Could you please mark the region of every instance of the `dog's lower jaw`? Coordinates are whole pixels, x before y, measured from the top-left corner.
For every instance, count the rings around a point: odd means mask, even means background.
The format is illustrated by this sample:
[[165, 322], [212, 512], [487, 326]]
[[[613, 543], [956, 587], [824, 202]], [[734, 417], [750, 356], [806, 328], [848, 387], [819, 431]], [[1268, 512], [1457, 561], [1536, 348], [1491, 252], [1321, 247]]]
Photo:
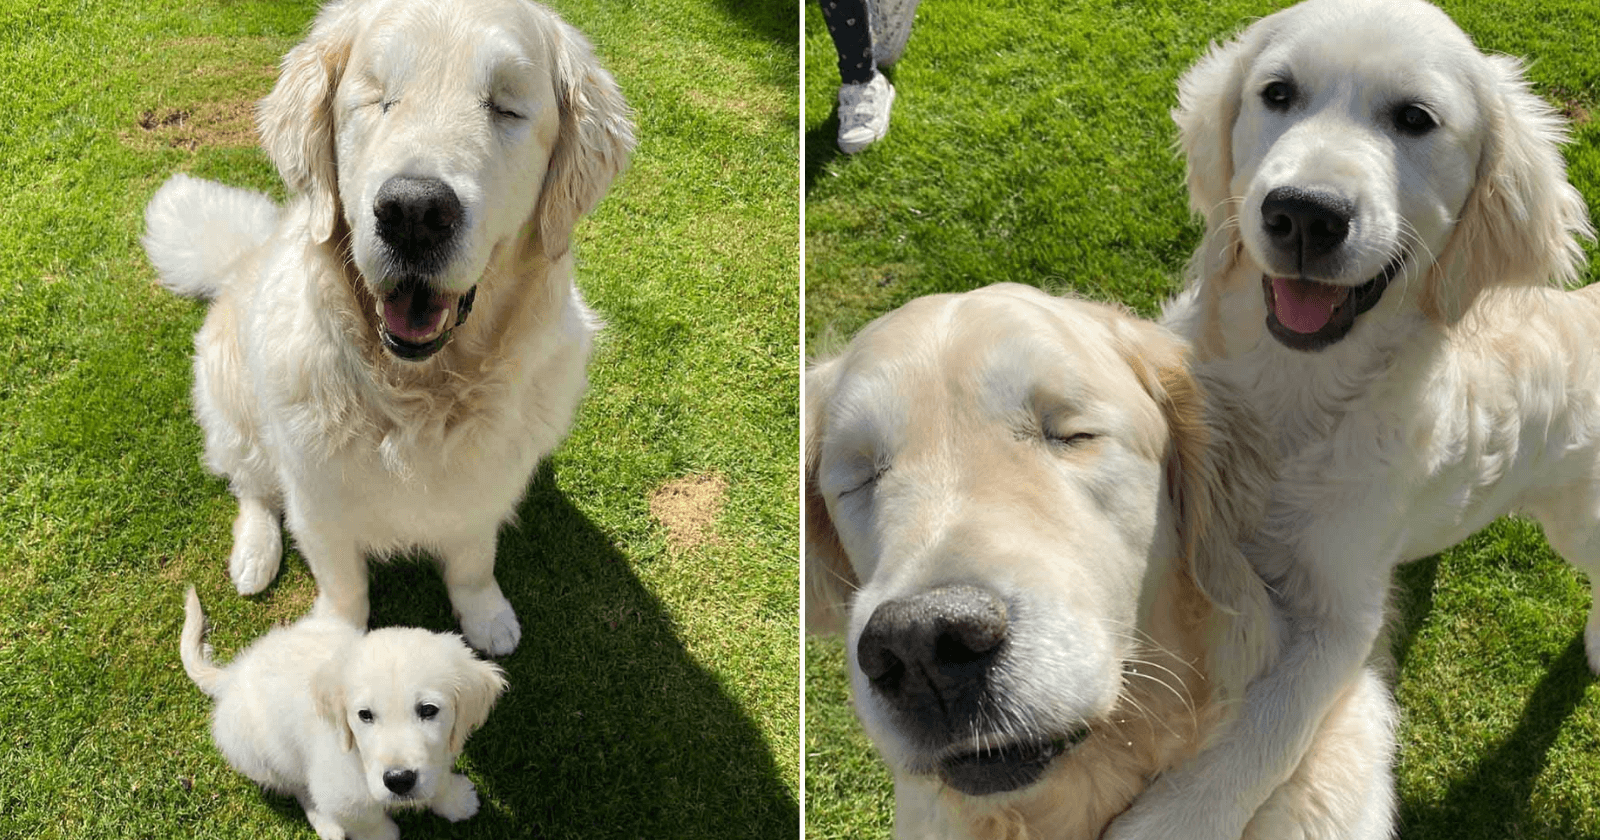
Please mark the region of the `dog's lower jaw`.
[[[1263, 272], [1261, 281], [1266, 307], [1266, 325], [1273, 338], [1288, 348], [1306, 352], [1320, 351], [1344, 339], [1355, 326], [1356, 319], [1370, 310], [1381, 300], [1389, 285], [1406, 264], [1405, 255], [1393, 259], [1378, 275], [1358, 286], [1343, 287], [1297, 278], [1277, 278]], [[1325, 321], [1315, 330], [1304, 332], [1286, 325], [1279, 315], [1279, 283], [1286, 288], [1291, 284], [1309, 284], [1323, 293], [1336, 288], [1342, 289], [1333, 301]]]
[[1025, 788], [1037, 782], [1057, 758], [1069, 752], [1089, 734], [1087, 728], [1081, 728], [1064, 736], [1029, 742], [1016, 742], [989, 749], [979, 749], [948, 756], [939, 762], [938, 775], [950, 787], [964, 794], [978, 796], [1011, 792]]
[[476, 285], [450, 303], [445, 304], [434, 312], [436, 335], [420, 342], [398, 336], [390, 325], [391, 319], [406, 320], [414, 315], [410, 312], [401, 310], [424, 309], [437, 294], [427, 287], [426, 282], [409, 278], [377, 301], [377, 330], [385, 350], [398, 359], [409, 362], [425, 362], [445, 347], [456, 330], [464, 324], [472, 309], [477, 289]]

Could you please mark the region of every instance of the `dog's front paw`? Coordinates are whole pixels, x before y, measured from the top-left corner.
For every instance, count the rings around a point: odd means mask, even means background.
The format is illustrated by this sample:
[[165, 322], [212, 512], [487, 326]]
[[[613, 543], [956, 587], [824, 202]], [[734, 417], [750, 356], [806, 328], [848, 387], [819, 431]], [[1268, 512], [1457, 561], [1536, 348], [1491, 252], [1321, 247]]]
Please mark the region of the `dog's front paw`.
[[233, 531], [234, 541], [229, 560], [229, 569], [231, 580], [241, 595], [251, 595], [261, 592], [275, 578], [281, 562], [282, 542], [280, 527], [276, 517], [272, 512], [257, 505], [241, 503], [240, 511], [234, 522]]
[[462, 632], [468, 644], [489, 657], [505, 656], [513, 651], [520, 640], [520, 625], [510, 604], [500, 593], [497, 586], [493, 590], [471, 598], [455, 598], [456, 593], [452, 593], [460, 620]]
[[519, 643], [521, 634], [520, 625], [513, 610], [508, 606], [486, 621], [476, 621], [463, 616], [461, 623], [463, 634], [470, 645], [490, 657], [500, 657], [512, 653]]
[[430, 809], [438, 815], [452, 822], [458, 822], [472, 817], [479, 811], [480, 801], [472, 782], [462, 774], [451, 774], [442, 784], [440, 789], [431, 802]]

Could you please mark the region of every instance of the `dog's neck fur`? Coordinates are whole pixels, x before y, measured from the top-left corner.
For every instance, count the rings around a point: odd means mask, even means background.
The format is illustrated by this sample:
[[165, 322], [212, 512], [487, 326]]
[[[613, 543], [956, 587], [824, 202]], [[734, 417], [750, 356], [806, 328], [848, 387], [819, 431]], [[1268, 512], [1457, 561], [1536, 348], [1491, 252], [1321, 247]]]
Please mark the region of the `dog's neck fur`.
[[[1195, 342], [1197, 361], [1248, 395], [1262, 418], [1270, 422], [1279, 452], [1296, 452], [1308, 441], [1326, 438], [1340, 418], [1366, 404], [1375, 393], [1410, 392], [1420, 387], [1437, 357], [1449, 348], [1451, 329], [1406, 300], [1425, 292], [1406, 288], [1414, 282], [1430, 288], [1450, 281], [1438, 276], [1412, 277], [1397, 281], [1377, 307], [1361, 316], [1355, 328], [1344, 340], [1317, 352], [1287, 348], [1272, 337], [1265, 327], [1266, 310], [1261, 285], [1262, 271], [1236, 240], [1229, 243], [1221, 264], [1194, 268], [1215, 273], [1192, 280], [1189, 288], [1169, 305], [1163, 321]], [[1436, 265], [1429, 272], [1444, 271]]]

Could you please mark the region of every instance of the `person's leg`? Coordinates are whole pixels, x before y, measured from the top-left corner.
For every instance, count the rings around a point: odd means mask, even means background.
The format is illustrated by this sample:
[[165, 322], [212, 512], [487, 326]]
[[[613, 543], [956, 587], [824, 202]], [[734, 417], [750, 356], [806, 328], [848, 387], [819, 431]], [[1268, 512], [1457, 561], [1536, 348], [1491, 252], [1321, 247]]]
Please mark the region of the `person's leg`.
[[886, 135], [895, 92], [886, 77], [877, 72], [872, 56], [872, 37], [865, 0], [818, 0], [835, 45], [842, 84], [838, 93], [839, 148], [847, 154], [857, 152]]
[[875, 66], [872, 55], [872, 40], [865, 0], [818, 0], [821, 10], [836, 49], [842, 84], [861, 84], [870, 82], [875, 72]]

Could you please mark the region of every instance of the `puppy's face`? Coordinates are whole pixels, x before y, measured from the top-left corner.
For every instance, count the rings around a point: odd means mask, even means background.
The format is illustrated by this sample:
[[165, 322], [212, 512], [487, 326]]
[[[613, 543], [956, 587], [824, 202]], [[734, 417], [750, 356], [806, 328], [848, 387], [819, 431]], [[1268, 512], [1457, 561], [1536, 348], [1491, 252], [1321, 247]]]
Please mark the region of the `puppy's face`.
[[532, 216], [559, 131], [558, 101], [552, 78], [551, 37], [524, 2], [474, 4], [385, 3], [355, 35], [334, 103], [338, 198], [350, 231], [353, 260], [377, 301], [385, 345], [402, 358], [425, 358], [460, 318], [495, 249], [512, 240]]
[[359, 754], [368, 791], [374, 801], [390, 806], [430, 800], [447, 777], [469, 731], [483, 723], [492, 704], [505, 685], [497, 666], [478, 660], [457, 636], [406, 628], [389, 628], [368, 633], [320, 677], [324, 714], [343, 726], [346, 746]]
[[1415, 296], [1424, 273], [1441, 255], [1472, 190], [1484, 144], [1484, 121], [1473, 86], [1480, 75], [1481, 55], [1439, 9], [1423, 4], [1310, 2], [1261, 22], [1271, 32], [1242, 73], [1238, 118], [1232, 129], [1232, 195], [1240, 196], [1238, 229], [1248, 256], [1260, 267], [1270, 333], [1282, 343], [1298, 349], [1319, 349], [1344, 338], [1359, 315], [1377, 305], [1388, 288], [1410, 282]]
[[838, 356], [807, 373], [808, 448], [815, 446], [814, 485], [859, 588], [848, 615], [847, 646], [859, 717], [887, 760], [901, 772], [936, 775], [957, 791], [981, 795], [1018, 789], [1033, 783], [1057, 757], [1072, 750], [1120, 702], [1124, 662], [1134, 653], [1157, 589], [1169, 580], [1177, 552], [1175, 516], [1166, 481], [1167, 431], [1162, 411], [1118, 346], [1130, 344], [1132, 320], [1103, 306], [1055, 299], [1025, 287], [1001, 286], [961, 295], [919, 299], [871, 324]]

